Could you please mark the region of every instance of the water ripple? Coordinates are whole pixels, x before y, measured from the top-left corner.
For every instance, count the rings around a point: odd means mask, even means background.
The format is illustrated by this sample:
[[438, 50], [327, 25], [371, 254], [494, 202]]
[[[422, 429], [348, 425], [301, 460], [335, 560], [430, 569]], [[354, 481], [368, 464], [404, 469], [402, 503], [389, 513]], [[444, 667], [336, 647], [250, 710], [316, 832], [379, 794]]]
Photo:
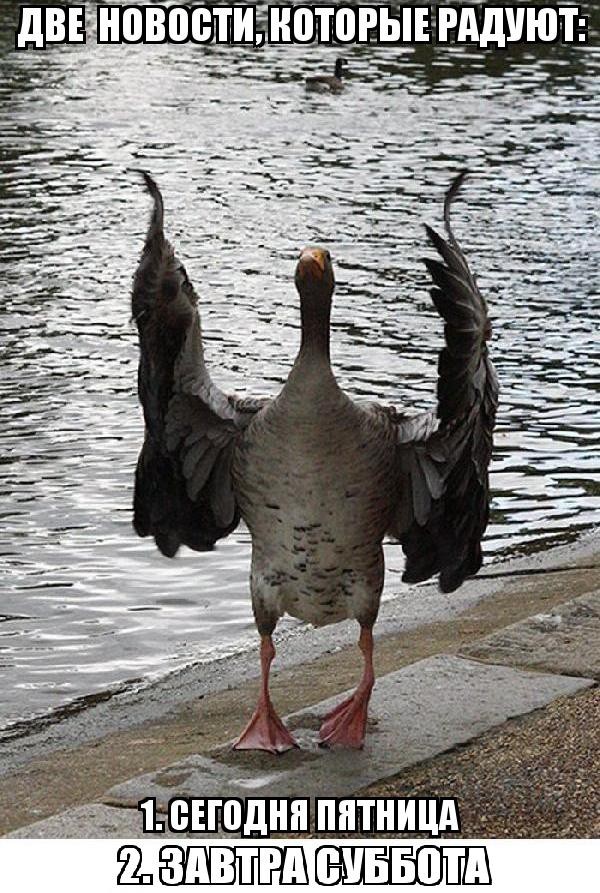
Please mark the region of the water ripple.
[[[341, 383], [353, 395], [423, 408], [432, 403], [441, 329], [427, 296], [422, 221], [439, 222], [442, 190], [461, 166], [474, 171], [469, 188], [455, 210], [455, 222], [490, 303], [495, 335], [493, 350], [503, 388], [493, 473], [494, 505], [486, 546], [490, 554], [546, 547], [598, 522], [600, 515], [598, 401], [600, 345], [598, 339], [598, 55], [590, 48], [516, 48], [501, 54], [461, 49], [353, 47], [349, 88], [338, 97], [304, 95], [301, 78], [318, 67], [329, 68], [336, 52], [330, 48], [266, 48], [262, 51], [206, 47], [97, 47], [92, 36], [86, 46], [15, 54], [11, 34], [18, 4], [10, 0], [0, 10], [0, 203], [0, 260], [3, 288], [0, 306], [2, 441], [0, 472], [3, 605], [0, 628], [1, 724], [14, 723], [201, 658], [243, 647], [254, 635], [247, 586], [249, 537], [242, 529], [210, 555], [185, 554], [170, 563], [133, 535], [130, 522], [133, 470], [143, 430], [135, 393], [136, 339], [128, 314], [128, 294], [148, 215], [148, 200], [128, 168], [146, 166], [158, 178], [166, 196], [168, 228], [200, 292], [208, 358], [221, 385], [273, 395], [284, 380], [298, 341], [298, 306], [292, 283], [294, 257], [305, 242], [327, 242], [335, 260], [338, 282], [333, 323], [334, 359]], [[398, 587], [402, 560], [398, 547], [389, 546], [388, 589]]]

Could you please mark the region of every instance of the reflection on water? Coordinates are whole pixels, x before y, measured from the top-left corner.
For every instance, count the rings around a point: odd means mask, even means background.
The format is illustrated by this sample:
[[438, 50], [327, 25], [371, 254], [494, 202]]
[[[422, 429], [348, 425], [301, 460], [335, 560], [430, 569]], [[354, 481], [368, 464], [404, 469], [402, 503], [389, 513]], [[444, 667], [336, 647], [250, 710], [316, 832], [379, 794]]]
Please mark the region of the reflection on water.
[[[3, 693], [0, 724], [17, 721], [132, 679], [159, 674], [188, 661], [239, 647], [254, 637], [247, 585], [249, 535], [240, 530], [210, 555], [185, 554], [170, 563], [130, 530], [132, 474], [143, 428], [135, 394], [136, 340], [128, 315], [129, 288], [150, 207], [130, 167], [147, 167], [166, 193], [168, 227], [200, 292], [209, 360], [221, 385], [273, 395], [285, 377], [298, 340], [298, 308], [292, 281], [294, 256], [307, 241], [330, 246], [339, 278], [334, 313], [334, 358], [341, 382], [352, 394], [425, 408], [433, 398], [441, 328], [426, 294], [421, 223], [440, 223], [442, 189], [463, 165], [474, 172], [454, 219], [490, 303], [495, 325], [493, 348], [503, 388], [494, 467], [494, 513], [487, 540], [488, 553], [544, 547], [598, 521], [598, 162], [598, 54], [593, 48], [528, 47], [498, 54], [467, 49], [357, 47], [348, 52], [351, 81], [341, 96], [306, 96], [301, 78], [317, 68], [328, 70], [336, 51], [330, 48], [97, 47], [92, 34], [86, 47], [22, 53], [12, 51], [16, 2], [2, 4], [0, 60], [0, 219], [2, 400], [0, 674]], [[388, 592], [399, 586], [400, 550], [389, 546]]]

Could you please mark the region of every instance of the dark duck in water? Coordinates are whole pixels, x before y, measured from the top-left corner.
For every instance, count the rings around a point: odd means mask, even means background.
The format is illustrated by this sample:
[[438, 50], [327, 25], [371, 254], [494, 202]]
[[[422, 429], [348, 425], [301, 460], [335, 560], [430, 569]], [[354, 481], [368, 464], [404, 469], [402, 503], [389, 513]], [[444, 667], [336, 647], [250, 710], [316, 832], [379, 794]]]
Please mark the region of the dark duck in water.
[[278, 716], [269, 696], [269, 671], [275, 652], [271, 636], [284, 612], [318, 626], [354, 617], [358, 622], [365, 670], [356, 692], [326, 717], [319, 734], [324, 745], [363, 746], [369, 701], [374, 682], [372, 629], [377, 616], [384, 579], [383, 539], [386, 534], [399, 539], [407, 558], [403, 580], [412, 584], [437, 575], [442, 592], [452, 592], [482, 566], [481, 539], [487, 524], [490, 493], [487, 479], [499, 387], [486, 345], [491, 333], [486, 305], [449, 224], [450, 205], [464, 179], [461, 173], [446, 195], [444, 210], [446, 240], [427, 226], [428, 239], [441, 257], [424, 261], [433, 280], [432, 301], [445, 323], [445, 345], [440, 352], [436, 410], [415, 414], [374, 403], [356, 403], [340, 389], [330, 363], [330, 314], [335, 281], [329, 252], [319, 247], [301, 251], [294, 278], [300, 298], [302, 330], [300, 348], [285, 384], [276, 398], [263, 400], [225, 394], [214, 384], [205, 363], [196, 292], [163, 232], [163, 201], [155, 182], [144, 174], [155, 208], [134, 283], [132, 304], [140, 341], [139, 394], [147, 427], [135, 478], [134, 527], [140, 536], [153, 536], [160, 551], [171, 558], [182, 544], [197, 550], [209, 549], [244, 519], [252, 538], [251, 591], [253, 610], [261, 641], [262, 684], [257, 709], [235, 746], [281, 752], [296, 744]]
[[305, 85], [307, 90], [319, 92], [340, 92], [344, 87], [343, 81], [344, 69], [346, 62], [345, 58], [338, 57], [335, 62], [334, 75], [322, 75], [310, 76], [306, 78]]

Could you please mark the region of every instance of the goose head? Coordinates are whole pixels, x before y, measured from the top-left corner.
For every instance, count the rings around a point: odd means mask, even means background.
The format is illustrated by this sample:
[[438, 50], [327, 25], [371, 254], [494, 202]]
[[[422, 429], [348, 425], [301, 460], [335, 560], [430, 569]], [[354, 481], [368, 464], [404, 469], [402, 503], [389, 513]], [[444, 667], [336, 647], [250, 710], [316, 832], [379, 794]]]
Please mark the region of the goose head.
[[301, 251], [296, 268], [295, 279], [296, 286], [302, 302], [307, 301], [314, 303], [326, 303], [330, 305], [335, 283], [330, 254], [328, 250], [318, 247], [307, 247]]
[[341, 80], [344, 72], [344, 67], [347, 63], [346, 59], [342, 57], [338, 57], [335, 62], [335, 66], [334, 75], [337, 78]]

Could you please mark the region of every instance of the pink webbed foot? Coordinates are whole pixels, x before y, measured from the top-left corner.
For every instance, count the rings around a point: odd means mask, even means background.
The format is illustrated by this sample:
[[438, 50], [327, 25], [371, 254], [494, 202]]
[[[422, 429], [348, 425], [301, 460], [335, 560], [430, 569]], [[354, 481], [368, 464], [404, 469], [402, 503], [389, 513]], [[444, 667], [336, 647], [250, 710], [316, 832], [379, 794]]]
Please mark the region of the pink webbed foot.
[[240, 736], [232, 747], [238, 750], [261, 750], [273, 753], [281, 753], [299, 746], [279, 717], [270, 703], [262, 702], [257, 708], [250, 721]]
[[261, 692], [257, 707], [250, 721], [233, 746], [236, 750], [261, 750], [273, 753], [282, 753], [292, 748], [299, 746], [277, 714], [271, 702], [269, 691], [269, 677], [270, 667], [275, 655], [275, 651], [270, 633], [261, 636]]
[[325, 746], [337, 745], [349, 748], [358, 749], [363, 748], [367, 721], [368, 707], [371, 690], [362, 692], [358, 690], [349, 698], [345, 700], [325, 716], [319, 732], [319, 743]]
[[368, 711], [368, 707], [374, 683], [373, 656], [373, 640], [371, 627], [362, 627], [359, 642], [359, 646], [364, 656], [365, 661], [362, 679], [354, 694], [341, 703], [326, 715], [320, 729], [319, 736], [319, 743], [325, 746], [337, 745], [360, 750], [364, 745]]

